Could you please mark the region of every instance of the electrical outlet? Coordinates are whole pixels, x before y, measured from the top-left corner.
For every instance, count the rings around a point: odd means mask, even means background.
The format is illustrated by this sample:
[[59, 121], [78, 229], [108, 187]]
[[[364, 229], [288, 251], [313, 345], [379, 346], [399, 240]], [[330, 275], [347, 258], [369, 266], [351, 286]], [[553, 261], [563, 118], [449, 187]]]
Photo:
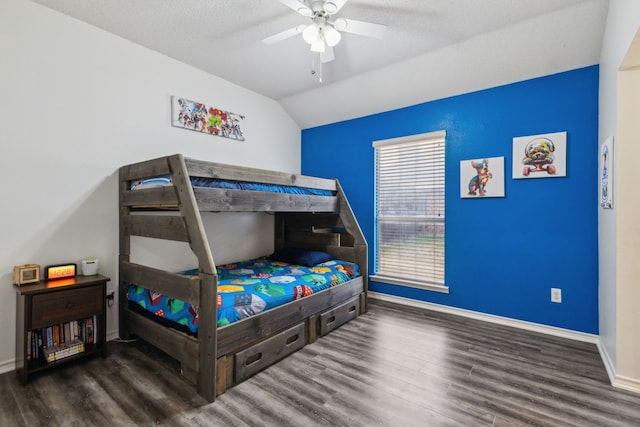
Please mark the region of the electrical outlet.
[[562, 301], [562, 292], [560, 288], [551, 288], [551, 301], [555, 303], [561, 303]]
[[113, 306], [114, 304], [114, 299], [115, 291], [111, 291], [106, 294], [106, 303], [109, 308]]

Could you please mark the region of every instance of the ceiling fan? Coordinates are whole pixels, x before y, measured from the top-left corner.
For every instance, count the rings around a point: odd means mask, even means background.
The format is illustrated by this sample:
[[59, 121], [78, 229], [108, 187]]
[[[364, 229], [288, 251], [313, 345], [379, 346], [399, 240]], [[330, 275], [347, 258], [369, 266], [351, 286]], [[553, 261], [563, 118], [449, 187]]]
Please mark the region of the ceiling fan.
[[341, 32], [349, 33], [377, 38], [381, 38], [386, 30], [386, 26], [379, 24], [343, 18], [335, 16], [348, 0], [278, 0], [283, 4], [304, 17], [310, 18], [311, 23], [298, 25], [294, 27], [266, 38], [261, 41], [267, 44], [272, 44], [294, 36], [301, 33], [303, 38], [310, 46], [310, 51], [319, 53], [321, 62], [326, 63], [334, 59], [333, 47], [337, 45], [341, 38]]

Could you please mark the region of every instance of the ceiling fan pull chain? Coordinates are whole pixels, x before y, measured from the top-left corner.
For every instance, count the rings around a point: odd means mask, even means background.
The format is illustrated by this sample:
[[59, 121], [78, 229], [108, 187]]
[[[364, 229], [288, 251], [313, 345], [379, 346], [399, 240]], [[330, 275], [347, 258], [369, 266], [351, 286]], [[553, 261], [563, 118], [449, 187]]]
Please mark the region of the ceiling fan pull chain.
[[317, 69], [316, 71], [317, 66], [317, 62], [316, 60], [318, 56], [314, 53], [312, 53], [311, 58], [312, 56], [311, 67], [311, 73], [312, 75], [316, 75], [317, 73]]
[[321, 54], [313, 52], [312, 55], [311, 74], [314, 75], [318, 74], [318, 80], [321, 85], [322, 81], [322, 62], [320, 56], [320, 55]]

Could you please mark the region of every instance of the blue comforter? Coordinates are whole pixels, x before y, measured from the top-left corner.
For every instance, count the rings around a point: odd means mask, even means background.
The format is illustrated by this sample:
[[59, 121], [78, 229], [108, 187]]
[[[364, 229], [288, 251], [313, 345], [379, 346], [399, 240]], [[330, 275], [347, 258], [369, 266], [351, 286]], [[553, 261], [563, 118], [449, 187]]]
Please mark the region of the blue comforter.
[[[228, 180], [223, 180], [214, 178], [190, 177], [192, 187], [201, 187], [231, 189], [245, 190], [307, 195], [328, 196], [332, 196], [336, 194], [329, 190], [318, 189], [285, 185], [281, 185]], [[170, 176], [157, 176], [130, 182], [130, 190], [162, 187], [172, 185]]]

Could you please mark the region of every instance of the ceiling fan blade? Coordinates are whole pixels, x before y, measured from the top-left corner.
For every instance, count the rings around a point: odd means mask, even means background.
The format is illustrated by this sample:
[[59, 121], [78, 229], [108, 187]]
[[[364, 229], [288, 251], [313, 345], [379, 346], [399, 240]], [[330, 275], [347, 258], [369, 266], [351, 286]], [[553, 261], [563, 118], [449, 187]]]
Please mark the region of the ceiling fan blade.
[[262, 40], [263, 43], [268, 44], [272, 44], [286, 39], [294, 36], [301, 33], [308, 25], [299, 25], [289, 29], [271, 36], [266, 38]]
[[337, 18], [334, 23], [334, 27], [339, 31], [377, 38], [382, 38], [387, 30], [385, 25], [343, 18]]
[[344, 5], [347, 1], [348, 0], [326, 0], [323, 6], [323, 8], [324, 12], [328, 15], [333, 15], [339, 12], [340, 10]]
[[282, 4], [288, 7], [303, 16], [309, 17], [313, 15], [313, 12], [308, 6], [301, 2], [296, 0], [279, 0]]
[[327, 45], [325, 48], [325, 51], [320, 53], [320, 59], [321, 63], [327, 63], [332, 61], [335, 59], [334, 52], [333, 48]]

